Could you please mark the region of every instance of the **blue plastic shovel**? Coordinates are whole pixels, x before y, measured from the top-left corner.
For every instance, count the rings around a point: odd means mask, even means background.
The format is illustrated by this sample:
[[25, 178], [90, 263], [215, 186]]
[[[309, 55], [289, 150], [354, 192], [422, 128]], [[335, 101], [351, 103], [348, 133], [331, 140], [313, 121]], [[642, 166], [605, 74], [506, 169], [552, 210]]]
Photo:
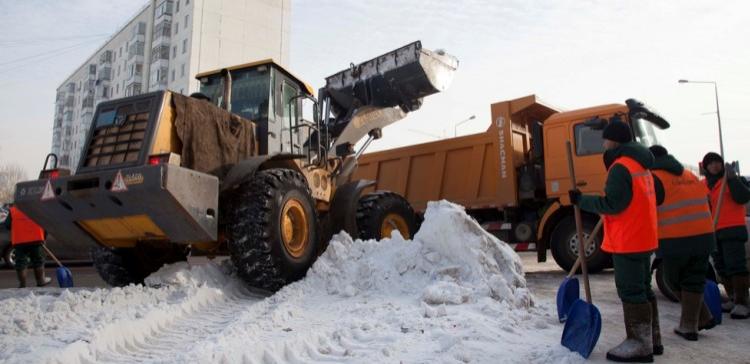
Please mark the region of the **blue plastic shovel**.
[[722, 323], [722, 318], [721, 299], [720, 292], [718, 286], [714, 281], [710, 280], [706, 280], [704, 291], [704, 301], [708, 307], [713, 317], [714, 324], [719, 325]]
[[[580, 259], [586, 301], [579, 299], [575, 301], [568, 312], [561, 339], [561, 344], [570, 350], [578, 353], [585, 358], [588, 358], [596, 345], [601, 332], [601, 315], [599, 311], [592, 303], [591, 294], [586, 259]], [[582, 231], [582, 221], [580, 208], [574, 204], [574, 214], [578, 236], [579, 250], [582, 256], [585, 254], [584, 243]], [[570, 179], [571, 177], [571, 188], [577, 188], [573, 162], [571, 141], [567, 141], [567, 151]]]
[[[569, 311], [575, 301], [579, 299], [580, 295], [580, 289], [579, 280], [574, 275], [580, 266], [581, 255], [580, 254], [569, 273], [564, 279], [557, 292], [556, 300], [557, 306], [558, 318], [561, 323], [565, 322]], [[594, 238], [599, 232], [603, 224], [603, 220], [601, 218], [595, 226], [585, 243], [586, 248], [593, 243]]]
[[57, 263], [58, 267], [56, 270], [56, 277], [60, 288], [66, 288], [73, 287], [73, 283], [72, 274], [70, 270], [66, 267], [61, 264], [61, 263], [55, 256], [46, 246], [44, 243], [42, 246], [47, 253]]

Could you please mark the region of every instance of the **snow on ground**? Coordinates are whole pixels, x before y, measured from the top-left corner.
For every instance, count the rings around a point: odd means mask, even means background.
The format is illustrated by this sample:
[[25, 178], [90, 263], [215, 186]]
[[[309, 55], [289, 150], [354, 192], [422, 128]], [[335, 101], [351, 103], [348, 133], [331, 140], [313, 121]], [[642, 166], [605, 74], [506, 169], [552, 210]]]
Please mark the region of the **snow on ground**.
[[516, 362], [520, 363], [583, 362], [581, 357], [558, 345], [562, 329], [550, 304], [539, 304], [527, 289], [520, 259], [509, 246], [487, 233], [458, 206], [444, 201], [429, 204], [421, 229], [411, 242], [398, 236], [380, 241], [352, 240], [345, 232], [336, 236], [305, 277], [267, 298], [247, 290], [224, 264], [190, 265], [183, 263], [166, 266], [148, 278], [145, 286], [88, 290], [54, 290], [37, 293], [22, 291], [0, 300], [0, 362], [92, 362], [315, 363], [483, 363]]

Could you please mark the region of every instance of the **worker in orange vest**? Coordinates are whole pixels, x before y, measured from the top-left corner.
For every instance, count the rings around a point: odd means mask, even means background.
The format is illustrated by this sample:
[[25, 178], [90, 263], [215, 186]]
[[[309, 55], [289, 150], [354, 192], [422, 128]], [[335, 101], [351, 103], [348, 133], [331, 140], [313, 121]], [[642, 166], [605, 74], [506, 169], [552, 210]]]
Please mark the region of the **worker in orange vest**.
[[698, 330], [713, 328], [715, 324], [709, 309], [703, 300], [706, 275], [709, 264], [709, 256], [715, 249], [716, 245], [708, 196], [709, 192], [705, 185], [692, 172], [688, 170], [662, 146], [656, 145], [649, 148], [655, 158], [655, 162], [651, 170], [654, 178], [657, 206], [659, 245], [657, 256], [662, 257], [662, 270], [669, 286], [673, 288], [680, 301], [682, 309], [679, 326], [673, 330], [678, 335], [689, 341], [698, 341]]
[[645, 147], [632, 141], [632, 132], [627, 123], [616, 121], [608, 124], [603, 131], [605, 152], [604, 159], [608, 172], [603, 196], [591, 195], [582, 195], [578, 189], [571, 190], [569, 195], [571, 202], [586, 211], [604, 216], [604, 239], [601, 249], [612, 254], [617, 292], [622, 302], [627, 339], [607, 352], [606, 359], [618, 362], [652, 362], [654, 354], [663, 354], [658, 318], [658, 312], [655, 296], [651, 288], [651, 274], [650, 267], [651, 255], [658, 247], [656, 200], [653, 178], [649, 170], [654, 161], [653, 154]]
[[704, 156], [702, 164], [706, 177], [704, 181], [710, 192], [712, 213], [715, 217], [725, 173], [727, 185], [722, 198], [716, 231], [717, 249], [713, 256], [715, 265], [729, 298], [728, 302], [722, 305], [722, 309], [726, 312], [731, 312], [730, 316], [734, 319], [747, 319], [750, 315], [748, 300], [748, 271], [746, 263], [746, 253], [745, 244], [749, 238], [745, 219], [746, 211], [744, 204], [750, 202], [750, 186], [744, 178], [737, 176], [733, 168], [729, 165], [724, 166], [724, 160], [719, 154], [711, 152]]
[[29, 265], [34, 271], [36, 282], [39, 287], [48, 285], [51, 281], [50, 277], [45, 277], [44, 264], [45, 257], [42, 245], [45, 239], [45, 231], [16, 207], [12, 206], [9, 214], [5, 222], [6, 226], [10, 229], [12, 246], [15, 253], [15, 267], [19, 283], [19, 289], [27, 286], [26, 272]]

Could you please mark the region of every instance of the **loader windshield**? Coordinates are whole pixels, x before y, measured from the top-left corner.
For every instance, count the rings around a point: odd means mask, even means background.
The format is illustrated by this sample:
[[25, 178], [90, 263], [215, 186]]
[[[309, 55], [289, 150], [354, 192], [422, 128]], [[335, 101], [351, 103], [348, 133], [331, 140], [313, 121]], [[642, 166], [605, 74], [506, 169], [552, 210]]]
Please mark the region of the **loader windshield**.
[[[234, 70], [230, 72], [232, 80], [231, 99], [231, 112], [241, 116], [252, 121], [263, 121], [268, 119], [270, 88], [271, 79], [270, 76], [270, 68], [266, 66], [254, 67], [256, 68]], [[221, 74], [217, 74], [201, 79], [201, 92], [210, 98], [211, 102], [217, 106], [221, 106], [223, 102], [224, 79]]]

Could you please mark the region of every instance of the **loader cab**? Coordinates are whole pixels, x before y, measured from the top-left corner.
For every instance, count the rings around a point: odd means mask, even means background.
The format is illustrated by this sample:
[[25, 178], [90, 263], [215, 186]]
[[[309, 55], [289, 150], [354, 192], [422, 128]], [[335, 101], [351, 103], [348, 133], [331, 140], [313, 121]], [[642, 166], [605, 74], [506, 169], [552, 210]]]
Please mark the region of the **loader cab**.
[[209, 98], [209, 102], [256, 123], [256, 134], [261, 155], [282, 153], [293, 154], [303, 154], [303, 147], [309, 132], [296, 126], [303, 117], [309, 119], [313, 116], [302, 115], [306, 105], [304, 100], [314, 100], [312, 88], [294, 76], [272, 60], [261, 61], [202, 73], [195, 76], [200, 82], [200, 92]]

